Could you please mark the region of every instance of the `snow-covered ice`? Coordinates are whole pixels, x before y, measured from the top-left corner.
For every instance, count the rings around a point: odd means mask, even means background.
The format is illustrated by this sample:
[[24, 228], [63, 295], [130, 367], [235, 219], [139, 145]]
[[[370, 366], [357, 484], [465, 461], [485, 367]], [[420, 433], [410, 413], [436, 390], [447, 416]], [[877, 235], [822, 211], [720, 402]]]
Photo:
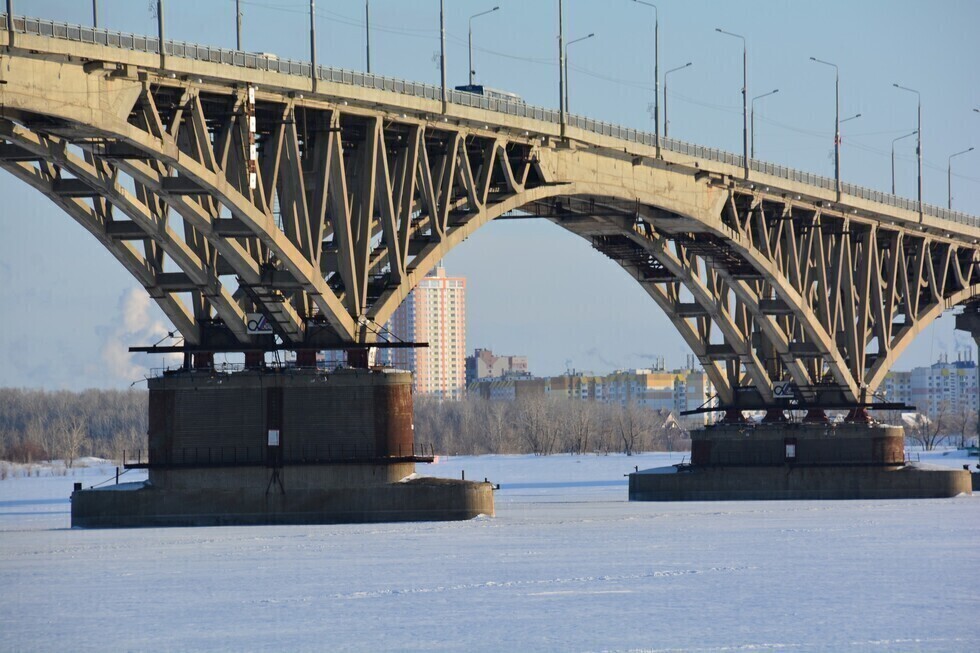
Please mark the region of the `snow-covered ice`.
[[[338, 651], [762, 651], [967, 651], [980, 649], [980, 497], [912, 501], [628, 503], [625, 473], [680, 463], [683, 454], [647, 454], [636, 456], [498, 456], [450, 458], [418, 469], [422, 474], [499, 482], [496, 517], [446, 523], [101, 530], [70, 529], [68, 496], [75, 480], [91, 485], [114, 477], [110, 464], [67, 471], [66, 476], [15, 477], [0, 481], [0, 651], [189, 651], [193, 650]], [[970, 462], [960, 452], [923, 454], [922, 463], [957, 467]], [[143, 478], [131, 471], [120, 481], [137, 482]]]

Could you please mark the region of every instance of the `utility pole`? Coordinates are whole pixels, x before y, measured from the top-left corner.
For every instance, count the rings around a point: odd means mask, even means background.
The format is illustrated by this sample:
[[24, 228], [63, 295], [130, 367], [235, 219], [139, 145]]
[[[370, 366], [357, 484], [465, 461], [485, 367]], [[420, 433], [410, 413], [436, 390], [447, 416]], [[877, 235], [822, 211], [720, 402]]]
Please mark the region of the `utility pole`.
[[311, 68], [312, 90], [313, 94], [317, 92], [317, 68], [316, 45], [315, 16], [315, 0], [310, 0], [310, 34]]
[[165, 40], [164, 17], [164, 5], [163, 0], [157, 0], [158, 28], [159, 55], [160, 61], [160, 68], [165, 70]]
[[370, 41], [370, 0], [365, 0], [365, 16], [366, 38], [366, 72], [371, 73]]
[[6, 19], [7, 23], [8, 39], [8, 45], [11, 49], [15, 46], [14, 25], [13, 17], [14, 13], [13, 0], [7, 0], [6, 4], [7, 8], [7, 15]]
[[666, 71], [664, 75], [663, 94], [664, 103], [663, 104], [664, 109], [663, 113], [664, 119], [664, 138], [669, 138], [669, 125], [668, 102], [668, 85], [669, 75], [674, 72], [684, 69], [693, 65], [693, 62], [689, 62], [684, 65]]
[[566, 134], [566, 122], [567, 118], [566, 114], [567, 108], [565, 107], [564, 96], [565, 56], [563, 29], [563, 1], [559, 0], [558, 5], [559, 14], [558, 18], [559, 26], [559, 86], [560, 114], [560, 135], [564, 141]]
[[919, 91], [894, 83], [893, 86], [901, 90], [905, 90], [916, 94], [918, 106], [917, 116], [917, 150], [918, 172], [918, 193], [917, 195], [920, 224], [924, 217], [923, 213], [922, 194], [923, 187], [922, 170], [922, 163], [923, 159], [922, 148], [922, 122], [921, 124], [922, 112], [921, 95]]
[[470, 86], [474, 86], [474, 78], [475, 72], [473, 64], [473, 32], [472, 25], [475, 18], [486, 15], [499, 10], [499, 6], [494, 6], [493, 8], [473, 15], [469, 18], [468, 25], [468, 55], [469, 67], [468, 82]]
[[641, 0], [634, 0], [636, 3], [653, 8], [655, 16], [654, 31], [654, 72], [655, 82], [654, 86], [655, 90], [654, 113], [656, 149], [656, 153], [657, 159], [661, 157], [660, 117], [660, 87], [659, 64], [659, 12], [658, 8], [655, 4]]
[[236, 49], [241, 52], [242, 48], [242, 37], [241, 33], [242, 27], [242, 15], [240, 3], [241, 0], [236, 0]]
[[716, 28], [717, 32], [737, 38], [741, 39], [743, 44], [743, 85], [742, 89], [743, 101], [743, 152], [744, 176], [747, 180], [749, 176], [749, 146], [748, 107], [747, 66], [747, 42], [744, 36]]
[[444, 115], [448, 109], [448, 102], [446, 78], [446, 41], [445, 18], [445, 0], [440, 0], [440, 49], [441, 87], [442, 109]]

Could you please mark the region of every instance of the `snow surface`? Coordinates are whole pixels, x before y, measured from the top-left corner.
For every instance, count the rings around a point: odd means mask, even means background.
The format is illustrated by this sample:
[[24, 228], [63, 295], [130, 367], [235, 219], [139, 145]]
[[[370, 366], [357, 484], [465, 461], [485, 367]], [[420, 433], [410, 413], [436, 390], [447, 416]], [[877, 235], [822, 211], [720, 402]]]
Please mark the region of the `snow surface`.
[[[628, 503], [625, 473], [682, 462], [683, 454], [646, 454], [637, 456], [501, 456], [442, 458], [437, 465], [419, 465], [420, 474], [500, 482], [496, 517], [461, 522], [319, 526], [85, 530], [69, 528], [71, 483], [114, 482], [111, 464], [66, 471], [66, 475], [14, 476], [0, 482], [0, 650], [35, 651], [385, 651], [959, 651], [978, 650], [980, 591], [980, 497], [913, 501]], [[920, 454], [921, 462], [952, 467], [976, 463], [961, 452]], [[136, 483], [144, 478], [132, 471], [120, 480]]]

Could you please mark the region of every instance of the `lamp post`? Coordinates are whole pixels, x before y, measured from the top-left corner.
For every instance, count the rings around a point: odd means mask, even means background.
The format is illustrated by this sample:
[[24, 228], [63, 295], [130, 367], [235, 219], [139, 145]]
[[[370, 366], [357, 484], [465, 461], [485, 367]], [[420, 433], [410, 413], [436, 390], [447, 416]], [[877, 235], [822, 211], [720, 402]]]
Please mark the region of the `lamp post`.
[[370, 0], [365, 0], [365, 17], [366, 39], [366, 72], [371, 73], [370, 41]]
[[164, 23], [164, 11], [163, 0], [157, 0], [158, 35], [159, 49], [160, 68], [165, 70], [165, 49], [164, 40], [165, 36]]
[[896, 195], [895, 170], [895, 144], [899, 141], [912, 136], [918, 133], [917, 130], [911, 132], [892, 140], [891, 155], [891, 191], [892, 195]]
[[840, 117], [840, 95], [839, 68], [836, 64], [819, 59], [811, 56], [809, 60], [835, 68], [835, 185], [837, 202], [841, 199], [841, 164], [840, 159], [841, 141], [840, 126], [841, 122]]
[[922, 195], [923, 186], [922, 173], [922, 161], [923, 159], [921, 134], [922, 130], [922, 123], [921, 121], [922, 115], [921, 94], [916, 90], [894, 83], [893, 86], [901, 90], [905, 90], [916, 94], [918, 102], [917, 121], [917, 146], [916, 150], [917, 154], [918, 178], [918, 187], [917, 198], [919, 207], [920, 223], [923, 218]]
[[586, 36], [578, 38], [568, 42], [565, 47], [565, 58], [566, 62], [565, 69], [564, 92], [565, 93], [564, 104], [567, 112], [569, 109], [569, 99], [568, 62], [568, 49], [574, 44], [591, 38], [595, 36], [595, 33], [591, 33]]
[[748, 126], [748, 109], [747, 86], [747, 43], [744, 36], [716, 28], [717, 32], [741, 39], [743, 46], [743, 85], [742, 89], [743, 101], [743, 150], [744, 170], [745, 178], [749, 177], [749, 149]]
[[755, 110], [755, 101], [769, 96], [779, 92], [779, 89], [774, 89], [773, 91], [754, 97], [751, 102], [751, 158], [755, 160], [755, 126], [754, 122]]
[[951, 162], [953, 158], [963, 155], [974, 150], [974, 146], [953, 154], [948, 157], [947, 175], [948, 181], [948, 209], [952, 211], [951, 175]]
[[669, 129], [668, 108], [668, 96], [667, 92], [668, 88], [668, 75], [674, 72], [684, 69], [693, 65], [691, 61], [681, 66], [671, 69], [665, 72], [664, 77], [664, 137], [667, 138]]
[[93, 28], [98, 28], [98, 0], [92, 0], [93, 24]]
[[242, 22], [242, 13], [240, 4], [241, 0], [236, 0], [236, 50], [241, 51], [242, 49], [242, 40], [241, 36]]
[[440, 0], [440, 65], [441, 87], [442, 113], [445, 114], [448, 108], [448, 102], [446, 66], [446, 42], [445, 19], [445, 0]]
[[[659, 113], [659, 99], [660, 95], [659, 86], [659, 10], [655, 4], [641, 0], [633, 0], [638, 4], [653, 8], [655, 17], [654, 26], [654, 67], [655, 89], [654, 114], [655, 126], [656, 155], [659, 159], [661, 155], [660, 122]], [[665, 120], [666, 118], [666, 107], [665, 109]]]
[[317, 89], [317, 70], [316, 43], [315, 20], [315, 0], [310, 0], [310, 34], [311, 68], [312, 92], [316, 93]]
[[558, 41], [559, 49], [559, 106], [560, 128], [560, 135], [563, 141], [566, 136], [566, 127], [567, 119], [565, 103], [564, 85], [565, 71], [565, 56], [563, 26], [563, 4], [562, 0], [558, 0], [558, 15], [559, 37]]
[[498, 10], [500, 6], [494, 6], [493, 8], [473, 15], [469, 18], [468, 40], [469, 60], [469, 84], [471, 87], [474, 83], [474, 77], [475, 71], [473, 67], [473, 38], [472, 23], [475, 18], [489, 14]]

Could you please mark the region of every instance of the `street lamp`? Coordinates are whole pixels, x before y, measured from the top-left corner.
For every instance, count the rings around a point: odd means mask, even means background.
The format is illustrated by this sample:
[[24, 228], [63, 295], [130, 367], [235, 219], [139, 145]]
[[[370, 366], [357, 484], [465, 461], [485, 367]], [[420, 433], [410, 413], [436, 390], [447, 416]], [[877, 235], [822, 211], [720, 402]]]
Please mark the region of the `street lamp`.
[[442, 113], [446, 114], [448, 107], [447, 77], [446, 70], [446, 40], [445, 17], [445, 0], [440, 0], [440, 68], [441, 90]]
[[566, 62], [565, 69], [564, 92], [565, 93], [564, 104], [567, 112], [569, 109], [569, 101], [568, 97], [569, 93], [568, 68], [569, 68], [568, 57], [568, 49], [571, 45], [591, 38], [595, 36], [595, 33], [591, 33], [586, 36], [578, 38], [568, 42], [565, 47], [565, 56]]
[[[656, 154], [659, 159], [661, 155], [660, 124], [659, 113], [659, 101], [660, 96], [659, 85], [659, 10], [655, 4], [641, 0], [633, 0], [638, 4], [644, 5], [653, 9], [655, 14], [654, 33], [654, 67], [655, 89], [654, 114], [655, 126]], [[665, 99], [665, 121], [666, 119], [666, 97]]]
[[668, 99], [667, 95], [668, 83], [668, 75], [674, 72], [684, 69], [693, 65], [692, 61], [681, 66], [671, 69], [665, 72], [664, 79], [664, 137], [668, 138], [668, 128], [669, 124], [668, 115]]
[[893, 86], [901, 90], [905, 90], [916, 94], [918, 101], [917, 136], [917, 146], [916, 150], [917, 154], [918, 176], [918, 189], [917, 198], [919, 207], [920, 223], [923, 217], [922, 196], [923, 183], [922, 176], [922, 161], [923, 159], [921, 134], [922, 130], [922, 125], [921, 121], [922, 115], [921, 94], [916, 90], [894, 83]]
[[917, 129], [911, 132], [892, 140], [891, 157], [891, 191], [892, 195], [896, 195], [895, 172], [895, 146], [896, 142], [917, 134]]
[[751, 102], [751, 158], [755, 160], [755, 127], [754, 123], [755, 109], [755, 104], [756, 100], [778, 93], [780, 89], [774, 89], [773, 91], [754, 97]]
[[951, 178], [951, 162], [953, 158], [967, 153], [973, 151], [975, 147], [971, 147], [967, 149], [949, 156], [948, 159], [947, 175], [948, 179], [948, 209], [952, 210]]
[[565, 106], [564, 80], [565, 78], [565, 54], [563, 24], [563, 0], [558, 0], [558, 17], [559, 37], [558, 41], [559, 49], [559, 105], [560, 127], [560, 134], [563, 142], [566, 136], [567, 110]]
[[743, 101], [743, 151], [744, 169], [745, 177], [748, 178], [749, 174], [749, 153], [748, 130], [748, 112], [747, 89], [747, 44], [744, 36], [716, 28], [717, 32], [741, 39], [743, 44], [743, 85], [742, 89]]
[[840, 201], [841, 195], [841, 179], [840, 148], [841, 144], [840, 127], [841, 122], [840, 117], [840, 95], [839, 68], [836, 64], [815, 58], [811, 56], [810, 60], [824, 65], [831, 66], [835, 69], [835, 185], [837, 201]]
[[310, 0], [310, 42], [311, 64], [311, 89], [313, 93], [317, 93], [317, 56], [316, 37], [315, 4], [315, 0]]
[[489, 14], [498, 10], [500, 6], [494, 6], [493, 8], [473, 15], [469, 18], [468, 40], [469, 58], [469, 85], [474, 86], [474, 77], [475, 71], [473, 67], [473, 40], [472, 23], [475, 18]]
[[370, 43], [370, 0], [365, 0], [365, 17], [366, 39], [366, 72], [370, 74], [371, 70]]

